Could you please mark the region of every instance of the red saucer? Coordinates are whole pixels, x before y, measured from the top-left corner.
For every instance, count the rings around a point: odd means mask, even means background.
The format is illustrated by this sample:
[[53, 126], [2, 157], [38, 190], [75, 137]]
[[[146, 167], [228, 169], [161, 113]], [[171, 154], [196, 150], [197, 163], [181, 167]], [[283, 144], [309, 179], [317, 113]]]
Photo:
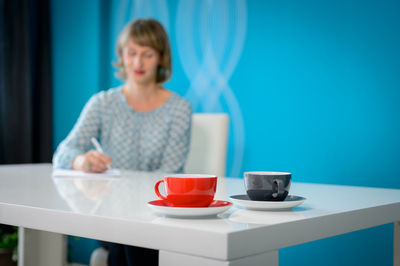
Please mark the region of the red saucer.
[[228, 201], [216, 200], [213, 201], [209, 206], [205, 207], [175, 207], [171, 205], [168, 201], [164, 200], [154, 200], [147, 203], [149, 204], [162, 207], [181, 208], [206, 208], [219, 207], [223, 207], [232, 205], [232, 203]]
[[207, 207], [171, 207], [167, 201], [163, 200], [156, 200], [148, 202], [148, 206], [156, 212], [162, 214], [164, 214], [168, 216], [172, 216], [184, 218], [191, 218], [200, 217], [213, 216], [217, 215], [226, 211], [232, 207], [232, 203], [228, 201], [215, 200]]

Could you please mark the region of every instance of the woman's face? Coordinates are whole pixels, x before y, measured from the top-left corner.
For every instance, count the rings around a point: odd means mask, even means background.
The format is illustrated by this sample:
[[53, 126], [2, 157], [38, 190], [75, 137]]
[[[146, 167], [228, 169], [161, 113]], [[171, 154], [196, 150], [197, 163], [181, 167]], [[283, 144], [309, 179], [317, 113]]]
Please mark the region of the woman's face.
[[156, 82], [157, 72], [159, 64], [159, 53], [154, 49], [150, 47], [146, 46], [141, 46], [130, 40], [127, 45], [123, 49], [123, 62], [124, 64], [128, 82], [135, 82], [141, 84], [147, 84], [151, 83]]

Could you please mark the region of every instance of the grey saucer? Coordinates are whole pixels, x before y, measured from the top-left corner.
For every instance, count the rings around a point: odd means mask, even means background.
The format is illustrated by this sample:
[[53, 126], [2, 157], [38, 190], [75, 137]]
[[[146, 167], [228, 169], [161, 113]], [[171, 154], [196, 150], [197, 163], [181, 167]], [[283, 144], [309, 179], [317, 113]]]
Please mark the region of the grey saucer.
[[234, 204], [241, 206], [247, 209], [258, 210], [276, 210], [289, 209], [297, 206], [303, 203], [306, 199], [306, 198], [298, 196], [290, 195], [288, 195], [284, 201], [254, 201], [249, 198], [247, 194], [242, 194], [244, 195], [236, 195], [230, 196], [230, 198]]

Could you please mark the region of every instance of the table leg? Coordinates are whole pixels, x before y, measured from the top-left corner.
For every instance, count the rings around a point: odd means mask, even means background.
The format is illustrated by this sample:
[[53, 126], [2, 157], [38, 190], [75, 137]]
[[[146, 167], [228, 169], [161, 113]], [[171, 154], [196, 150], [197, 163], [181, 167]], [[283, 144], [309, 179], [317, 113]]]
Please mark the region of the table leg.
[[398, 221], [394, 223], [394, 246], [393, 255], [394, 253], [393, 261], [393, 265], [396, 266], [400, 266], [400, 221]]
[[66, 240], [64, 235], [43, 231], [20, 227], [19, 228], [18, 259], [18, 266], [34, 266], [38, 265], [45, 266], [61, 266], [66, 264]]
[[159, 255], [159, 265], [162, 266], [185, 265], [198, 266], [205, 266], [203, 265], [212, 266], [255, 266], [259, 265], [272, 266], [278, 266], [278, 250], [255, 255], [229, 261], [217, 260], [212, 259], [208, 258], [200, 257], [184, 254], [177, 253], [168, 251], [160, 250]]

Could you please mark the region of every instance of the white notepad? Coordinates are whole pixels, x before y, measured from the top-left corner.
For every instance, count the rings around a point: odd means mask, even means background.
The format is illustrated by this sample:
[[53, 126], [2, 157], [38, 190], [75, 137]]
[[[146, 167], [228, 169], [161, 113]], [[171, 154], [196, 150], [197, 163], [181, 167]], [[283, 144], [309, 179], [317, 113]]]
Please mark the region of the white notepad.
[[106, 179], [111, 178], [115, 178], [120, 177], [120, 170], [118, 169], [114, 169], [114, 168], [101, 173], [87, 173], [82, 171], [67, 169], [54, 169], [52, 175], [53, 177], [60, 178], [100, 178], [98, 179], [104, 178]]

